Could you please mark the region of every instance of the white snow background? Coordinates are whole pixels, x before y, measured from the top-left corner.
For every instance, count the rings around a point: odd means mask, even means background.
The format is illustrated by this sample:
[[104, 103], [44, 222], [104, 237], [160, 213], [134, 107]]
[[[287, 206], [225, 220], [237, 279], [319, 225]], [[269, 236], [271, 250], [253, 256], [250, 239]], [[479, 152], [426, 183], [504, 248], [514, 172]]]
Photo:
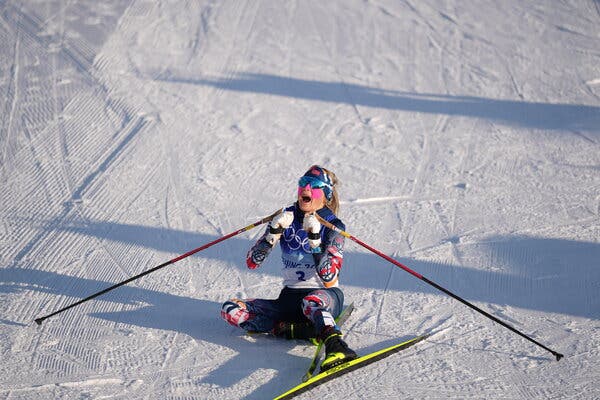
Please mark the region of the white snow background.
[[299, 342], [244, 335], [220, 319], [220, 303], [231, 297], [275, 297], [280, 289], [278, 249], [259, 271], [247, 271], [244, 254], [265, 227], [249, 231], [36, 325], [33, 320], [256, 221], [294, 200], [298, 177], [314, 162], [334, 170], [341, 180], [342, 216], [348, 232], [566, 356], [559, 363], [547, 352], [348, 240], [341, 285], [357, 309], [345, 326], [346, 341], [359, 352], [373, 351], [433, 329], [441, 331], [417, 346], [303, 394], [304, 399], [598, 399], [600, 391], [600, 2], [589, 0], [539, 1], [446, 0], [230, 1], [67, 1], [1, 0], [0, 17], [0, 399], [268, 399], [297, 384], [308, 365], [314, 348]]

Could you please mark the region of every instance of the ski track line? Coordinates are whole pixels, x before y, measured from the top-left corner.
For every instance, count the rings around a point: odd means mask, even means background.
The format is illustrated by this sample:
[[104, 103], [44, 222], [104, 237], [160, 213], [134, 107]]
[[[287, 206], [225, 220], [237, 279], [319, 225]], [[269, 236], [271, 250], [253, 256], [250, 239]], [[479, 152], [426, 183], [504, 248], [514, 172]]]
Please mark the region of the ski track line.
[[[115, 110], [119, 114], [125, 113], [126, 120], [131, 118], [130, 114], [131, 110], [123, 110], [121, 101], [109, 99], [108, 91], [101, 82], [93, 78], [91, 72], [93, 68], [93, 51], [82, 41], [78, 41], [77, 46], [73, 46], [61, 39], [60, 54], [75, 64], [79, 72], [83, 74], [90, 83], [100, 88], [100, 92], [106, 94], [108, 104], [116, 106]], [[51, 38], [42, 38], [36, 34], [42, 29], [42, 24], [36, 19], [15, 8], [11, 5], [4, 10], [4, 15], [14, 26], [19, 33], [23, 32], [34, 42], [38, 42], [44, 48], [52, 47]], [[53, 115], [58, 128], [61, 145], [61, 155], [64, 162], [60, 164], [63, 172], [62, 174], [68, 186], [72, 188], [71, 175], [68, 169], [68, 151], [66, 134], [62, 127], [61, 119], [57, 117], [60, 111], [58, 107], [60, 100], [57, 92], [56, 79], [54, 79], [52, 86], [54, 111]], [[33, 248], [33, 244], [41, 240], [44, 234], [35, 236], [17, 255], [15, 259], [17, 263]], [[91, 182], [92, 173], [76, 191], [68, 190], [73, 193], [70, 200], [76, 200]], [[56, 58], [53, 57], [53, 72], [52, 76], [56, 76]], [[61, 221], [56, 218], [49, 228]], [[62, 213], [63, 218], [69, 213]], [[74, 115], [82, 115], [76, 111]]]
[[430, 19], [423, 16], [421, 12], [413, 5], [411, 1], [407, 0], [403, 0], [403, 1], [411, 12], [417, 16], [418, 20], [420, 20], [422, 24], [428, 27], [430, 31], [436, 35], [437, 36], [441, 36], [435, 27], [435, 26], [430, 23]]
[[[116, 255], [110, 250], [106, 244], [106, 240], [98, 240], [101, 247], [112, 262], [118, 269], [122, 275], [121, 277], [126, 279], [132, 276], [133, 274], [125, 268], [122, 262], [120, 257]], [[112, 281], [115, 277], [113, 273], [114, 271], [107, 266], [104, 268], [99, 269], [104, 272], [104, 274], [100, 273], [98, 276], [99, 279], [102, 279], [108, 282]]]
[[108, 154], [104, 155], [101, 163], [97, 165], [95, 170], [88, 174], [79, 187], [74, 190], [71, 198], [72, 200], [81, 199], [83, 195], [88, 189], [92, 187], [93, 182], [104, 174], [119, 158], [124, 152], [133, 140], [136, 137], [151, 124], [151, 120], [143, 116], [138, 116], [137, 118], [130, 120], [126, 126], [124, 126], [120, 133], [115, 134], [115, 140], [117, 136], [121, 136], [117, 142], [116, 146], [109, 150]]
[[[460, 63], [461, 69], [467, 68], [478, 75], [482, 75], [483, 71], [476, 67], [478, 63], [462, 51], [456, 51], [447, 44], [443, 45], [440, 43], [449, 43], [449, 41], [444, 39], [449, 35], [442, 33], [430, 22], [431, 18], [425, 15], [415, 6], [409, 0], [404, 0], [404, 2], [412, 13], [416, 16], [417, 20], [414, 22], [419, 22], [428, 28], [432, 32], [426, 34], [431, 44], [439, 50], [441, 59], [440, 65], [450, 65], [453, 63], [446, 60], [446, 55]], [[461, 38], [467, 35], [485, 44], [489, 43], [485, 39], [473, 36], [471, 33], [465, 32], [455, 19], [451, 17], [447, 14], [421, 2], [420, 4], [425, 4], [424, 7], [428, 7], [432, 10], [434, 15], [444, 20], [445, 23], [449, 22], [453, 28], [453, 31], [460, 33]], [[449, 80], [445, 73], [441, 77], [448, 94]], [[461, 49], [461, 46], [455, 46], [455, 48]], [[459, 42], [454, 45], [461, 45]], [[470, 62], [465, 63], [465, 60]]]
[[148, 125], [148, 121], [143, 117], [140, 116], [129, 124], [123, 131], [121, 140], [104, 159], [97, 167], [95, 171], [93, 171], [84, 179], [82, 184], [72, 192], [70, 199], [65, 205], [64, 210], [51, 221], [47, 225], [44, 229], [38, 232], [16, 255], [13, 259], [13, 265], [19, 264], [25, 257], [29, 253], [34, 249], [37, 244], [42, 242], [46, 238], [60, 225], [76, 206], [75, 200], [81, 199], [84, 193], [91, 187], [95, 180], [107, 170], [123, 151], [123, 150], [141, 130]]
[[[95, 51], [84, 39], [78, 38], [67, 38], [63, 36], [60, 37], [60, 45], [57, 52], [64, 58], [72, 63], [76, 68], [90, 88], [97, 87], [102, 94], [107, 98], [110, 105], [115, 105], [114, 110], [118, 112], [124, 108], [131, 112], [132, 109], [124, 105], [122, 101], [118, 99], [111, 99], [111, 90], [105, 86], [102, 80], [94, 76], [95, 69], [94, 67]], [[38, 32], [44, 32], [44, 24], [34, 16], [27, 14], [10, 4], [4, 11], [5, 18], [12, 23], [14, 29], [25, 34], [32, 41], [39, 44], [42, 49], [52, 49], [57, 47], [53, 41], [57, 38], [53, 36], [40, 36]], [[101, 55], [98, 56], [99, 65], [103, 65], [103, 60]]]
[[[226, 51], [227, 55], [218, 58], [219, 62], [215, 66], [216, 70], [221, 72], [216, 74], [213, 78], [216, 84], [209, 85], [205, 85], [205, 89], [200, 91], [200, 100], [190, 105], [194, 110], [201, 113], [207, 109], [201, 105], [215, 104], [217, 100], [222, 97], [224, 92], [229, 91], [227, 87], [229, 83], [238, 76], [239, 64], [235, 59], [241, 55], [247, 55], [250, 46], [249, 41], [260, 3], [255, 2], [254, 16], [248, 29], [244, 29], [249, 18], [245, 18], [250, 3], [244, 3], [244, 7], [233, 6], [233, 12], [237, 17], [235, 23], [226, 25], [234, 27], [233, 33], [229, 36], [223, 37], [223, 41], [229, 45]], [[177, 85], [185, 83], [186, 77], [172, 76], [167, 74], [162, 78], [160, 73], [155, 79], [157, 79]], [[220, 6], [204, 16], [206, 18], [210, 17], [218, 19], [220, 8], [223, 3], [214, 3]], [[234, 51], [241, 42], [245, 44], [244, 50]], [[222, 31], [217, 28], [215, 35], [220, 36], [224, 35]], [[182, 101], [189, 105], [189, 100], [182, 98]], [[211, 40], [207, 38], [207, 43], [210, 44]], [[191, 55], [189, 62], [192, 60]], [[181, 79], [183, 83], [179, 83]]]
[[[421, 185], [425, 180], [425, 170], [431, 159], [432, 145], [430, 144], [431, 138], [445, 132], [449, 123], [449, 116], [445, 115], [441, 115], [436, 118], [436, 121], [431, 133], [427, 133], [422, 118], [419, 119], [423, 127], [423, 132], [422, 155], [417, 166], [410, 197], [409, 198], [417, 200], [420, 195], [420, 189]], [[448, 237], [451, 237], [446, 226], [443, 221], [435, 205], [437, 201], [432, 201], [434, 211], [445, 230]], [[408, 230], [405, 234], [408, 248], [408, 252], [413, 252], [413, 246], [409, 239], [410, 227], [406, 224]], [[408, 212], [407, 221], [412, 221], [414, 218], [414, 212], [413, 207], [410, 207]], [[453, 249], [453, 255], [456, 257], [455, 249]]]
[[[141, 195], [147, 191], [149, 184], [155, 177], [162, 167], [162, 163], [151, 163], [150, 170], [146, 171], [138, 185], [139, 189], [135, 192], [119, 192], [122, 196], [117, 199], [120, 201], [115, 201], [114, 194], [107, 191], [96, 191], [91, 187], [89, 191], [85, 192], [90, 194], [90, 196], [94, 198], [94, 202], [98, 204], [98, 208], [105, 211], [101, 218], [96, 217], [93, 213], [87, 216], [80, 214], [83, 219], [89, 223], [92, 219], [117, 220], [122, 220], [124, 215], [128, 213], [131, 206], [137, 201]], [[110, 172], [107, 167], [104, 173]]]
[[[294, 34], [296, 30], [290, 29], [286, 29], [284, 39], [285, 60], [283, 64], [285, 65], [286, 76], [291, 77], [293, 68], [293, 47], [290, 45], [297, 36]], [[290, 27], [294, 25], [293, 21], [295, 20], [298, 4], [296, 1], [287, 4], [286, 11], [286, 23], [285, 25]]]
[[[95, 238], [102, 249], [113, 263], [121, 272], [123, 278], [128, 278], [135, 274], [127, 268], [125, 266], [122, 261], [131, 252], [132, 244], [128, 245], [129, 244], [118, 245], [116, 251], [114, 251], [107, 245], [108, 239]], [[121, 220], [123, 214], [126, 214], [131, 205], [147, 190], [148, 185], [144, 184], [140, 184], [141, 190], [130, 200], [128, 204], [120, 203], [123, 207], [115, 207], [115, 211], [123, 211], [115, 220]], [[107, 266], [101, 266], [98, 270], [102, 272], [97, 277], [108, 282], [114, 281], [113, 271]], [[154, 165], [153, 169], [145, 176], [146, 180], [150, 180], [159, 167], [158, 165]], [[90, 219], [84, 216], [82, 210], [78, 209], [79, 214], [86, 225], [90, 226]], [[140, 260], [139, 264], [132, 265], [131, 267], [134, 268], [138, 265], [144, 263]], [[114, 214], [110, 214], [106, 219], [111, 219]], [[148, 254], [149, 259], [153, 257]]]
[[[51, 69], [50, 73], [53, 102], [52, 104], [53, 108], [52, 113], [54, 117], [53, 119], [58, 135], [57, 141], [60, 145], [59, 149], [60, 161], [59, 163], [62, 177], [67, 190], [70, 194], [74, 185], [70, 169], [69, 154], [67, 141], [65, 136], [63, 124], [60, 115], [62, 111], [59, 105], [60, 101], [57, 90], [58, 72], [57, 57], [51, 57]], [[64, 23], [64, 8], [61, 10], [59, 22], [59, 37], [61, 38], [60, 47], [64, 47], [62, 45], [65, 36]]]
[[126, 380], [119, 378], [91, 378], [79, 381], [69, 381], [56, 383], [44, 384], [18, 388], [9, 389], [6, 399], [10, 399], [12, 394], [27, 392], [36, 392], [49, 390], [53, 390], [57, 388], [81, 388], [102, 386], [115, 385], [129, 386], [134, 383], [139, 382], [139, 380]]
[[[160, 216], [162, 225], [166, 228], [170, 230], [172, 229], [171, 224], [169, 218], [169, 200], [171, 189], [170, 179], [165, 186], [164, 191], [162, 198], [162, 206], [160, 210]], [[170, 173], [166, 174], [171, 178], [173, 176], [170, 172], [170, 165], [167, 167]]]
[[[259, 12], [263, 3], [261, 2], [257, 2], [257, 6], [254, 10], [254, 14], [251, 20], [251, 23], [248, 29], [248, 31], [245, 37], [246, 38], [250, 38], [252, 33], [256, 32], [256, 29], [255, 29]], [[243, 51], [243, 55], [242, 59], [249, 59], [248, 54], [251, 47], [249, 43], [249, 41], [243, 40], [244, 46]], [[244, 13], [240, 14], [244, 16]]]
[[503, 56], [500, 52], [497, 47], [493, 47], [493, 50], [497, 58], [506, 71], [510, 82], [513, 89], [522, 102], [525, 100], [525, 96], [524, 96], [520, 87], [517, 83], [513, 70], [507, 60], [509, 60], [509, 57]]
[[[44, 24], [34, 15], [27, 14], [20, 9], [9, 3], [4, 12], [7, 17], [8, 21], [12, 22], [13, 27], [29, 36], [33, 41], [37, 42], [45, 49], [51, 49], [56, 48], [56, 44], [52, 42], [55, 37], [45, 36], [41, 36], [37, 33], [44, 31]], [[97, 83], [90, 72], [93, 62], [93, 51], [90, 51], [89, 46], [84, 46], [80, 43], [81, 48], [70, 47], [71, 39], [66, 39], [63, 34], [60, 39], [61, 44], [58, 50], [63, 56], [71, 61], [90, 84]], [[61, 28], [64, 21], [64, 17], [61, 21]]]
[[[405, 253], [412, 249], [412, 243], [410, 242], [409, 233], [406, 229], [409, 229], [410, 224], [407, 218], [405, 222], [403, 215], [404, 211], [400, 203], [396, 202], [394, 206], [395, 211], [398, 222], [400, 233], [398, 238], [401, 242], [397, 244], [398, 249], [395, 254], [398, 255], [402, 252]], [[402, 242], [406, 244], [406, 250], [402, 250], [401, 245]]]
[[10, 110], [3, 115], [8, 115], [8, 121], [6, 124], [6, 128], [2, 130], [6, 132], [4, 149], [0, 163], [3, 166], [8, 164], [8, 152], [10, 147], [11, 137], [11, 133], [13, 129], [13, 122], [15, 113], [19, 99], [19, 78], [20, 74], [19, 61], [20, 53], [19, 49], [20, 39], [20, 35], [18, 31], [15, 39], [14, 54], [14, 63], [11, 69], [11, 77], [8, 89], [8, 94], [12, 93], [12, 98], [10, 104]]
[[[41, 187], [48, 205], [52, 204], [52, 197], [49, 186], [48, 181], [44, 178], [45, 174], [40, 157], [37, 152], [34, 143], [34, 139], [26, 118], [22, 115], [21, 125], [25, 139], [27, 140], [27, 146], [32, 159], [32, 167], [33, 171], [26, 176], [33, 176], [36, 183], [35, 187]], [[42, 209], [45, 207], [41, 204], [38, 206]], [[22, 237], [19, 233], [16, 237]]]
[[[425, 179], [425, 169], [431, 159], [432, 145], [430, 142], [433, 136], [445, 131], [448, 123], [449, 117], [446, 115], [441, 115], [436, 118], [436, 121], [431, 133], [428, 133], [423, 124], [423, 134], [422, 154], [418, 164], [413, 182], [413, 187], [411, 193], [411, 197], [414, 198], [418, 197], [420, 193], [420, 186]], [[423, 118], [420, 118], [421, 123], [423, 123]]]
[[[460, 255], [457, 244], [458, 237], [456, 235], [456, 224], [457, 216], [459, 212], [459, 208], [464, 201], [465, 194], [464, 190], [456, 191], [454, 199], [454, 206], [452, 212], [451, 224], [442, 216], [442, 212], [438, 205], [434, 204], [434, 208], [445, 231], [452, 248], [452, 253], [459, 266], [464, 266], [464, 263]], [[465, 163], [472, 151], [473, 141], [473, 133], [477, 124], [477, 121], [472, 121], [473, 126], [469, 130], [466, 149], [462, 155], [459, 166], [459, 172], [458, 174], [459, 182], [465, 182], [464, 175], [465, 177]]]
[[[464, 82], [462, 81], [464, 69], [467, 69], [474, 74], [469, 74], [469, 76], [475, 75], [478, 76], [487, 76], [487, 72], [478, 67], [480, 63], [472, 58], [469, 53], [463, 50], [465, 46], [463, 44], [466, 37], [483, 44], [490, 44], [487, 40], [472, 33], [465, 31], [464, 27], [456, 21], [457, 20], [446, 13], [425, 3], [420, 3], [431, 8], [435, 16], [441, 18], [445, 25], [452, 29], [452, 36], [457, 38], [452, 42], [446, 40], [445, 43], [450, 43], [454, 47], [446, 46], [440, 46], [443, 51], [454, 58], [460, 65], [459, 73], [460, 73], [459, 79], [453, 80], [459, 82], [462, 87]], [[440, 32], [434, 29], [433, 32], [443, 42]], [[444, 83], [446, 88], [448, 88], [448, 80], [444, 76]], [[443, 62], [444, 66], [452, 63]], [[447, 24], [449, 21], [450, 25]]]
[[[239, 69], [238, 63], [234, 62], [234, 57], [238, 56], [240, 52], [234, 52], [238, 43], [242, 42], [246, 44], [246, 49], [249, 47], [248, 40], [250, 36], [250, 30], [244, 32], [243, 36], [240, 32], [243, 24], [242, 21], [247, 21], [247, 19], [243, 17], [250, 14], [246, 12], [250, 3], [244, 3], [244, 7], [236, 7], [236, 9], [240, 11], [237, 14], [237, 19], [234, 25], [235, 27], [232, 37], [232, 40], [228, 41], [231, 44], [228, 49], [227, 56], [222, 58], [223, 61], [218, 68], [224, 77], [219, 79], [219, 85], [212, 85], [213, 89], [206, 91], [205, 99], [215, 99], [223, 96], [223, 94], [226, 90], [227, 83], [233, 80]], [[252, 20], [256, 19], [259, 5], [259, 2], [255, 2], [254, 16]], [[239, 39], [241, 35], [244, 39], [240, 40]], [[250, 23], [252, 27], [254, 22]]]
[[[352, 108], [357, 119], [364, 128], [368, 128], [366, 121], [361, 114], [356, 103], [351, 95], [347, 84], [339, 70], [339, 69], [334, 57], [334, 50], [332, 50], [328, 47], [323, 35], [322, 31], [317, 24], [317, 18], [315, 18], [315, 13], [312, 7], [308, 7], [312, 22], [318, 37], [325, 52], [329, 58], [331, 64], [344, 90], [345, 96], [348, 100], [348, 105]], [[335, 35], [332, 39], [332, 47], [335, 47]], [[329, 15], [328, 13], [320, 15]]]
[[600, 19], [600, 0], [591, 0], [594, 7], [597, 13], [597, 15]]
[[170, 342], [167, 348], [166, 352], [164, 352], [164, 358], [161, 364], [160, 370], [162, 371], [163, 370], [167, 367], [167, 363], [169, 360], [173, 351], [173, 348], [176, 340], [178, 336], [178, 332], [176, 331], [170, 335], [173, 337], [171, 337]]
[[199, 54], [199, 63], [201, 64], [203, 59], [206, 52], [199, 53], [200, 46], [204, 41], [208, 42], [208, 38], [210, 30], [209, 28], [212, 17], [213, 12], [213, 8], [217, 6], [218, 2], [216, 0], [212, 0], [206, 5], [201, 8], [200, 15], [200, 21], [197, 28], [193, 41], [193, 45], [191, 49], [191, 53], [187, 65], [189, 66], [192, 60]]
[[[440, 204], [436, 202], [432, 204], [432, 208], [435, 215], [442, 227], [447, 238], [443, 243], [449, 243], [451, 247], [452, 251], [452, 256], [457, 263], [461, 266], [462, 264], [461, 259], [459, 255], [456, 243], [458, 239], [453, 233], [450, 223], [441, 208]], [[456, 204], [460, 200], [456, 199], [454, 201], [455, 204], [453, 214], [456, 215], [457, 208]]]
[[[448, 40], [443, 40], [448, 37], [446, 33], [442, 33], [430, 22], [431, 18], [426, 16], [409, 1], [405, 0], [404, 2], [422, 24], [428, 27], [431, 32], [426, 34], [432, 44], [440, 51], [440, 56], [442, 59], [441, 65], [452, 65], [445, 59], [446, 54], [461, 64], [461, 70], [466, 67], [473, 72], [479, 75], [483, 72], [475, 66], [479, 64], [463, 52], [455, 50], [448, 45], [443, 45], [440, 43], [449, 43]], [[462, 38], [466, 35], [475, 38], [472, 34], [465, 32], [455, 19], [451, 17], [447, 14], [432, 7], [422, 2], [418, 4], [424, 4], [424, 7], [428, 7], [432, 10], [434, 15], [450, 23], [454, 31], [461, 33], [460, 37]], [[443, 74], [442, 79], [447, 93], [449, 93], [448, 89], [449, 85], [448, 77]], [[480, 38], [476, 38], [483, 43], [487, 43], [486, 39]], [[461, 46], [454, 46], [460, 50]], [[458, 41], [455, 45], [460, 44]], [[465, 60], [470, 62], [465, 63]], [[433, 36], [437, 38], [435, 40]]]
[[388, 268], [390, 268], [383, 293], [381, 296], [381, 301], [378, 306], [377, 315], [375, 323], [375, 332], [379, 331], [380, 322], [386, 318], [382, 316], [385, 303], [387, 296], [386, 296], [395, 268], [393, 265]]

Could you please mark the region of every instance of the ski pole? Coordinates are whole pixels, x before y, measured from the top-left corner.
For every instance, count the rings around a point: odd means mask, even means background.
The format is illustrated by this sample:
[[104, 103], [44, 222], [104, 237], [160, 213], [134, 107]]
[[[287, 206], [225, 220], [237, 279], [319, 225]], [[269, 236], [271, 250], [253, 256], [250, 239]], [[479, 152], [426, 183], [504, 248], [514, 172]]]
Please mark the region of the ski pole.
[[462, 298], [450, 291], [409, 268], [396, 260], [363, 242], [346, 232], [323, 219], [315, 213], [321, 224], [364, 247], [412, 275], [464, 304], [490, 319], [551, 353], [555, 356], [558, 362], [563, 356], [563, 355], [549, 348], [510, 325]]
[[221, 237], [213, 241], [179, 256], [155, 267], [145, 271], [139, 274], [107, 288], [78, 301], [65, 307], [45, 316], [35, 319], [35, 321], [39, 326], [46, 319], [81, 304], [110, 291], [133, 281], [141, 277], [149, 274], [167, 266], [175, 263], [194, 254], [206, 249], [216, 244], [253, 228], [262, 224], [270, 221], [277, 215], [283, 211], [282, 209], [256, 222], [238, 230]]

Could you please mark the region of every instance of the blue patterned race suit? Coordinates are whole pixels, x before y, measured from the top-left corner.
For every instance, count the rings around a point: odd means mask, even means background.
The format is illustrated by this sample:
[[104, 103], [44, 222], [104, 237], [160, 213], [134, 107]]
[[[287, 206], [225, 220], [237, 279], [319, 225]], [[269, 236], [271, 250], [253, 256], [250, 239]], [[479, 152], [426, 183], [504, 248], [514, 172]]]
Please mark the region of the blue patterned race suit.
[[[284, 230], [279, 242], [282, 254], [282, 271], [284, 286], [277, 299], [231, 299], [223, 304], [221, 315], [229, 323], [249, 331], [264, 332], [271, 332], [278, 322], [294, 322], [311, 321], [314, 325], [316, 332], [320, 332], [327, 326], [335, 326], [334, 318], [338, 316], [342, 309], [344, 300], [343, 292], [338, 288], [338, 279], [343, 261], [344, 238], [339, 233], [322, 226], [320, 231], [321, 243], [319, 247], [311, 249], [308, 243], [308, 233], [302, 229], [304, 214], [296, 203], [284, 211], [291, 211], [295, 214], [292, 224]], [[258, 267], [271, 252], [273, 247], [265, 240], [269, 227], [248, 253], [247, 266], [252, 269]], [[319, 216], [344, 231], [345, 225], [327, 207], [317, 210]]]

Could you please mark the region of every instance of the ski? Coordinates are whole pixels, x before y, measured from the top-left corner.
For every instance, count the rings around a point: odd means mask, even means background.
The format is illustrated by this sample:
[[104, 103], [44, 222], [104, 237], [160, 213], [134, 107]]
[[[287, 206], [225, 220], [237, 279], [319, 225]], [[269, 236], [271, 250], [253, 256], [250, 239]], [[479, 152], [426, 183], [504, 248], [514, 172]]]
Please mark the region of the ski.
[[[312, 360], [308, 370], [303, 376], [302, 381], [304, 382], [311, 378], [313, 375], [319, 362], [322, 353], [323, 347], [323, 343], [319, 342], [316, 349]], [[341, 327], [346, 320], [347, 320], [354, 310], [354, 303], [351, 303], [343, 309], [339, 316], [336, 319], [336, 323], [338, 327]]]
[[368, 354], [357, 358], [348, 362], [334, 367], [318, 374], [277, 397], [273, 400], [289, 399], [294, 397], [299, 394], [307, 391], [328, 381], [337, 377], [365, 366], [389, 356], [397, 352], [405, 349], [427, 338], [430, 335], [422, 335], [417, 337], [377, 351]]

